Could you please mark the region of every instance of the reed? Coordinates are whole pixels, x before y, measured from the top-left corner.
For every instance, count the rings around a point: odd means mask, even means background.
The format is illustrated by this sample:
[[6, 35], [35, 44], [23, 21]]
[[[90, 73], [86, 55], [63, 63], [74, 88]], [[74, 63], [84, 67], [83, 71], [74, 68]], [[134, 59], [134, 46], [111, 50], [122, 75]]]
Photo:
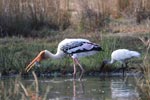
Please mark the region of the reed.
[[14, 35], [18, 36], [37, 36], [41, 34], [34, 33], [34, 31], [39, 30], [43, 31], [43, 27], [48, 30], [59, 30], [60, 28], [65, 29], [69, 24], [69, 12], [67, 12], [64, 10], [60, 9], [59, 4], [60, 6], [60, 0], [54, 0], [56, 1], [50, 0], [30, 0], [32, 1], [26, 0], [22, 1], [22, 0], [17, 1], [15, 0], [10, 0], [6, 1], [0, 0], [1, 7], [0, 8], [0, 15], [1, 25], [0, 23], [1, 28], [1, 32], [0, 36], [10, 36]]
[[141, 76], [135, 76], [136, 81], [139, 91], [141, 91], [142, 95], [143, 93], [143, 98], [148, 100], [149, 98], [150, 100], [150, 61], [149, 63], [150, 59], [149, 55], [150, 49], [150, 41], [148, 41], [147, 44], [143, 44], [148, 48], [146, 48], [144, 57], [143, 62], [144, 63], [140, 64], [140, 68], [138, 70], [137, 68], [137, 73], [141, 74], [139, 75]]
[[137, 77], [136, 75], [135, 77], [136, 81], [139, 91], [141, 91], [142, 94], [144, 94], [143, 98], [148, 99], [150, 99], [150, 84], [149, 86], [150, 80], [150, 73], [149, 75], [150, 71], [150, 68], [149, 70], [150, 65], [149, 60], [148, 58], [144, 59], [143, 64], [140, 65], [140, 67], [141, 69], [137, 71], [139, 73], [143, 75]]
[[[21, 77], [21, 75], [18, 75], [16, 78], [12, 79], [7, 79], [7, 81], [6, 81], [2, 79], [0, 83], [0, 90], [1, 96], [0, 96], [2, 100], [7, 100], [14, 99], [14, 100], [16, 99], [21, 100], [19, 99], [24, 100], [46, 100], [47, 98], [47, 94], [50, 90], [50, 87], [49, 86], [45, 88], [45, 87], [42, 86], [43, 89], [42, 90], [38, 88], [40, 87], [38, 83], [38, 79], [34, 71], [32, 71], [32, 74], [34, 78], [34, 81], [30, 84], [26, 86], [22, 83], [23, 81]], [[41, 95], [40, 96], [40, 91], [43, 91], [41, 92], [46, 91]]]
[[103, 0], [92, 0], [94, 1], [86, 0], [81, 0], [83, 1], [75, 0], [29, 0], [17, 0], [19, 1], [14, 0], [10, 0], [4, 1], [5, 0], [0, 0], [0, 35], [1, 37], [8, 36], [21, 36], [30, 37], [28, 36], [37, 37], [41, 37], [49, 35], [53, 35], [54, 31], [61, 31], [74, 27], [78, 30], [76, 31], [86, 32], [98, 30], [101, 31], [109, 26], [109, 24], [113, 18], [115, 19], [127, 17], [128, 18], [136, 18], [138, 23], [140, 23], [144, 21], [142, 20], [149, 19], [150, 14], [149, 10], [150, 6], [150, 4], [148, 0], [141, 0], [137, 1], [133, 0], [111, 0], [107, 1]]

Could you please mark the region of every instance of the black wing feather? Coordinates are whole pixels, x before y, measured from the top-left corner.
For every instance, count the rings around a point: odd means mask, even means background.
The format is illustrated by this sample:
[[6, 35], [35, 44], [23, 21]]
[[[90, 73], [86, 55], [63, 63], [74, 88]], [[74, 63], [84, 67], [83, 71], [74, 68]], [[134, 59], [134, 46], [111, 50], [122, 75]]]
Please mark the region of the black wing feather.
[[[102, 49], [99, 45], [89, 42], [85, 42], [79, 41], [77, 42], [71, 42], [66, 45], [62, 46], [61, 50], [66, 53], [69, 54], [79, 53], [83, 52], [94, 51], [101, 51]], [[91, 44], [93, 47], [89, 49], [88, 48], [84, 48], [75, 50], [72, 50], [78, 47], [81, 47], [85, 44]]]
[[84, 42], [71, 42], [69, 43], [65, 44], [67, 45], [62, 46], [61, 50], [65, 52], [66, 53], [70, 53], [67, 51], [77, 47], [82, 46]]

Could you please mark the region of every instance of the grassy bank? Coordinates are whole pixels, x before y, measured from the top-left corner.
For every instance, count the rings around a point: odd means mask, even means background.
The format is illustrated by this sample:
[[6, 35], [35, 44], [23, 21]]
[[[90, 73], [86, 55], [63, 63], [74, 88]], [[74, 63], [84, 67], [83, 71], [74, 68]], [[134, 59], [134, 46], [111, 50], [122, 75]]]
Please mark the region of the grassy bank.
[[[14, 79], [11, 78], [8, 82], [2, 80], [0, 83], [0, 94], [1, 94], [0, 98], [3, 99], [30, 99], [37, 100], [37, 98], [40, 100], [46, 100], [48, 95], [46, 94], [51, 90], [51, 86], [46, 87], [40, 86], [38, 83], [37, 76], [34, 74], [45, 73], [58, 72], [64, 74], [64, 72], [70, 72], [74, 71], [72, 66], [73, 64], [71, 59], [67, 58], [61, 60], [55, 61], [50, 59], [41, 63], [41, 67], [34, 67], [34, 69], [35, 73], [30, 71], [30, 73], [29, 74], [34, 76], [34, 80], [31, 84], [27, 86], [23, 84], [22, 79], [20, 74], [27, 74], [24, 70], [26, 66], [41, 50], [46, 49], [47, 49], [55, 54], [58, 43], [64, 38], [62, 37], [68, 37], [63, 35], [64, 36], [57, 36], [53, 37], [36, 39], [30, 38], [9, 37], [1, 38], [0, 41], [0, 62], [1, 62], [0, 66], [0, 70], [3, 76], [4, 75], [9, 75], [21, 73]], [[110, 58], [110, 55], [113, 50], [121, 48], [126, 48], [139, 51], [142, 55], [141, 59], [132, 60], [129, 66], [134, 67], [137, 69], [133, 72], [140, 73], [143, 75], [139, 77], [135, 77], [138, 88], [144, 95], [144, 100], [150, 98], [149, 91], [149, 64], [149, 56], [150, 52], [147, 46], [147, 45], [142, 44], [145, 42], [143, 42], [138, 38], [141, 37], [150, 37], [148, 32], [148, 34], [144, 34], [140, 35], [137, 34], [132, 36], [120, 35], [114, 34], [116, 35], [107, 34], [109, 35], [96, 35], [86, 36], [86, 38], [101, 45], [104, 49], [104, 51], [99, 53], [98, 54], [91, 57], [92, 58], [88, 57], [81, 59], [81, 62], [87, 73], [90, 73], [99, 71], [99, 68], [102, 61], [104, 59]], [[106, 70], [104, 71], [110, 72], [116, 67], [120, 67], [119, 63], [112, 66], [108, 66]], [[40, 90], [45, 91], [45, 92], [42, 97], [40, 96], [39, 95], [39, 91], [42, 91]], [[75, 37], [72, 33], [71, 36], [67, 36], [70, 37]], [[81, 37], [85, 37], [85, 33], [83, 36], [78, 36]]]
[[[1, 62], [0, 67], [0, 71], [2, 75], [17, 74], [15, 73], [23, 72], [21, 73], [25, 74], [25, 68], [36, 55], [41, 51], [46, 49], [52, 52], [52, 53], [56, 53], [58, 43], [62, 40], [61, 35], [60, 37], [54, 38], [32, 39], [34, 38], [20, 38], [16, 37], [8, 38], [1, 38], [0, 41], [0, 57], [1, 55], [0, 62]], [[104, 51], [98, 53], [98, 54], [91, 57], [88, 57], [81, 59], [81, 62], [87, 73], [89, 73], [95, 71], [99, 71], [99, 70], [102, 60], [106, 59], [110, 59], [111, 52], [116, 49], [123, 48], [125, 48], [138, 51], [143, 55], [145, 51], [144, 50], [145, 48], [143, 44], [139, 38], [138, 37], [140, 36], [113, 36], [101, 35], [98, 37], [94, 35], [95, 36], [89, 37], [86, 38], [90, 40], [99, 44], [103, 47]], [[72, 65], [73, 65], [72, 61], [69, 57], [59, 60], [51, 60], [49, 59], [46, 61], [41, 62], [41, 67], [34, 67], [34, 71], [35, 69], [37, 73], [42, 73], [59, 72], [63, 74], [64, 73], [69, 73], [73, 71]], [[115, 67], [109, 67], [110, 71]], [[142, 61], [138, 61], [134, 63], [137, 64], [140, 62]], [[121, 65], [116, 65], [119, 66]]]

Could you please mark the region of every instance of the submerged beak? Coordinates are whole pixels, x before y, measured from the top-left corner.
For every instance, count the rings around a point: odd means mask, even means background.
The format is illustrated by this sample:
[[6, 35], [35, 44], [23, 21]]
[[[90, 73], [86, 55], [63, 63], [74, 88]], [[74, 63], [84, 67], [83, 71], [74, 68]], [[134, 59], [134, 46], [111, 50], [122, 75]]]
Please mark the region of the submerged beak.
[[31, 61], [33, 62], [29, 62], [31, 63], [25, 68], [25, 70], [27, 73], [36, 63], [41, 61], [44, 57], [45, 51], [41, 51], [36, 58]]
[[103, 61], [100, 67], [100, 74], [102, 72], [106, 64], [106, 61]]

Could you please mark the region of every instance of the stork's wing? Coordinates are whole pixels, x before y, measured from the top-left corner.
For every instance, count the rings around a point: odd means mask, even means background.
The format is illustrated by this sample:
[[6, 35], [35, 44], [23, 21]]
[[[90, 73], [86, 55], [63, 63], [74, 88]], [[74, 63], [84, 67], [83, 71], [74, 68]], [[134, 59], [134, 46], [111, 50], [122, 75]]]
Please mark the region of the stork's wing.
[[70, 54], [79, 53], [83, 52], [92, 51], [100, 51], [101, 49], [101, 47], [100, 46], [96, 44], [91, 42], [79, 41], [73, 41], [69, 43], [68, 43], [61, 47], [63, 48], [61, 48], [65, 53]]

